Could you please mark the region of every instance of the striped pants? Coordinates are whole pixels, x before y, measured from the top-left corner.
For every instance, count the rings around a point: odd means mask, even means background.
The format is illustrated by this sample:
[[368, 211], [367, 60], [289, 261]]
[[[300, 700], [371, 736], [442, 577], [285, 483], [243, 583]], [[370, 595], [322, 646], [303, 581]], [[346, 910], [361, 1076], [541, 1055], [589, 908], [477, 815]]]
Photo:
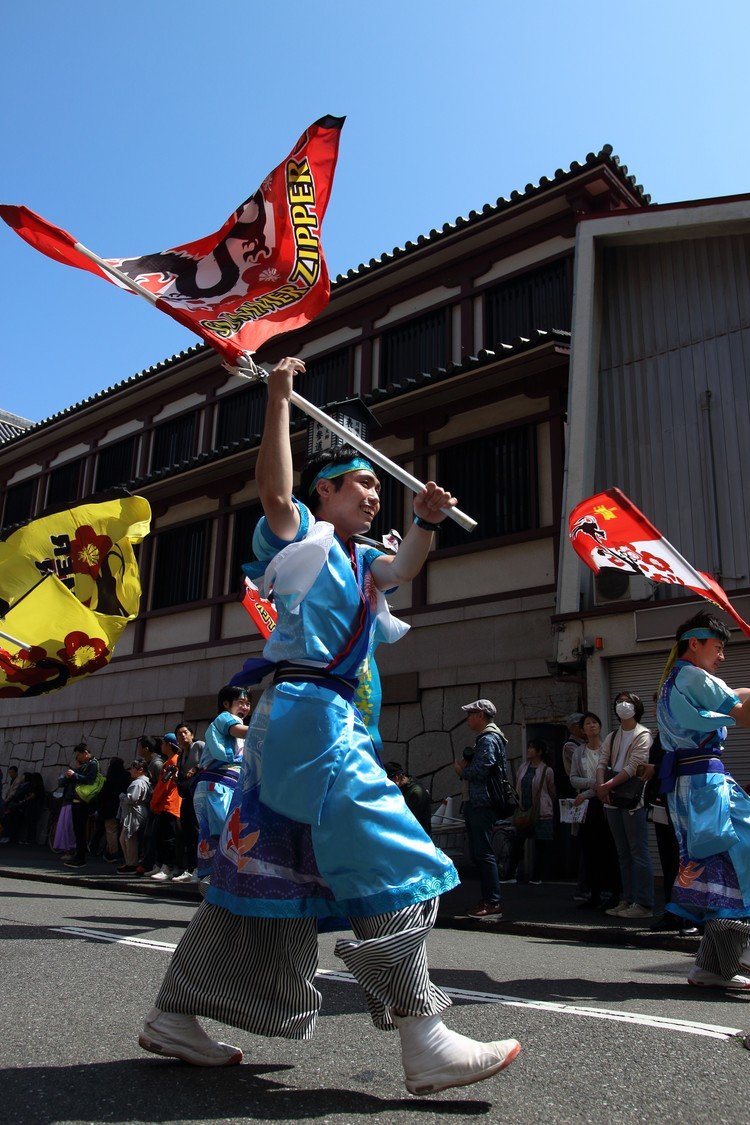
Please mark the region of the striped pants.
[[750, 939], [750, 923], [737, 919], [721, 918], [706, 921], [704, 933], [696, 958], [697, 966], [707, 971], [718, 974], [726, 980], [741, 972], [746, 976], [750, 967], [750, 955], [742, 968], [740, 963], [741, 957]]
[[[318, 962], [317, 927], [315, 918], [282, 919], [239, 916], [204, 901], [178, 945], [155, 1002], [164, 1011], [207, 1017], [260, 1035], [306, 1040], [313, 1035], [322, 998], [314, 983]], [[435, 921], [439, 900], [435, 898], [392, 913], [349, 919], [356, 939], [339, 939], [334, 950], [363, 988], [374, 1026], [387, 1031], [394, 1027], [390, 1012], [412, 1016], [439, 1014], [452, 1003], [430, 980], [424, 942]]]

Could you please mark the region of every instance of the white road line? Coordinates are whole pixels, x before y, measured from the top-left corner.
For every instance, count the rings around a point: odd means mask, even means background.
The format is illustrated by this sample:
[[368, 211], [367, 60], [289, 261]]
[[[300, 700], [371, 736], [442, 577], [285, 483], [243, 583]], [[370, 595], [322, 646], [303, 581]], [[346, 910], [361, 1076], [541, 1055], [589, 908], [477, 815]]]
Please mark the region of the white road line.
[[[487, 992], [444, 987], [444, 991], [453, 999], [554, 1012], [564, 1015], [601, 1019], [722, 1040], [727, 1040], [747, 1032], [741, 1029], [621, 1010], [584, 1006], [559, 1002], [536, 1000]], [[78, 937], [171, 953], [176, 949], [176, 943], [161, 942], [103, 930], [72, 927], [55, 927], [52, 931]], [[356, 982], [352, 974], [324, 969], [317, 972], [319, 977], [339, 983], [351, 984]]]

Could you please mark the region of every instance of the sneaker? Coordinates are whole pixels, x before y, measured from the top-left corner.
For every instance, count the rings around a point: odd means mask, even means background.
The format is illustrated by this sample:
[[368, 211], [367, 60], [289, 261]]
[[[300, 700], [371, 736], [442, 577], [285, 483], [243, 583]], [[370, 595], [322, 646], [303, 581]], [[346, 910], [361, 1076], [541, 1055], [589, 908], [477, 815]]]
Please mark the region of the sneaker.
[[71, 868], [80, 868], [86, 865], [86, 860], [77, 860], [73, 858], [64, 862], [64, 866]]
[[197, 882], [197, 878], [193, 872], [185, 870], [181, 875], [173, 877], [172, 882], [174, 883], [187, 884]]
[[10, 837], [6, 836], [4, 836], [0, 838], [0, 844], [6, 844], [10, 843]]
[[142, 871], [145, 877], [151, 877], [161, 871], [162, 869], [161, 865], [154, 865], [151, 869]]
[[143, 1049], [159, 1055], [176, 1058], [192, 1065], [211, 1067], [238, 1065], [244, 1056], [240, 1048], [212, 1039], [204, 1030], [195, 1016], [164, 1012], [154, 1007], [146, 1017], [138, 1042]]
[[589, 903], [593, 896], [587, 892], [582, 892], [572, 895], [572, 901], [576, 903]]
[[697, 987], [711, 987], [732, 990], [750, 990], [750, 976], [736, 975], [731, 978], [723, 978], [718, 974], [709, 972], [695, 965], [688, 976], [688, 984]]
[[542, 885], [542, 881], [540, 880], [531, 879], [530, 881], [529, 879], [529, 885]]
[[467, 912], [467, 917], [480, 920], [497, 920], [502, 918], [502, 909], [500, 903], [488, 904], [483, 903], [471, 911]]
[[632, 905], [625, 900], [621, 900], [617, 905], [605, 911], [605, 914], [609, 916], [618, 916]]
[[634, 903], [626, 909], [619, 912], [619, 917], [629, 919], [641, 919], [653, 917], [653, 908], [642, 905], [638, 903]]
[[440, 1015], [422, 1017], [394, 1017], [400, 1036], [406, 1089], [409, 1093], [419, 1096], [433, 1094], [449, 1088], [464, 1086], [487, 1079], [507, 1067], [519, 1054], [521, 1047], [515, 1039], [482, 1043], [451, 1031], [444, 1026]]
[[117, 875], [135, 875], [137, 868], [133, 865], [126, 865], [128, 864], [119, 866], [116, 870]]
[[173, 869], [165, 865], [152, 876], [151, 875], [152, 880], [161, 882], [170, 881], [174, 878], [174, 874]]

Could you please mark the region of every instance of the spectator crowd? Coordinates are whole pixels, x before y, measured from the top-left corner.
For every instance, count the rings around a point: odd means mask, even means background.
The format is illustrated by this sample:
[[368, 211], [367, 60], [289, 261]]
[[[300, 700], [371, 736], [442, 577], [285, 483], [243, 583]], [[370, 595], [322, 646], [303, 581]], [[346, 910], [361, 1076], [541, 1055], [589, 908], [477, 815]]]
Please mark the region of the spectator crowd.
[[[605, 736], [601, 718], [592, 711], [572, 714], [566, 718], [567, 735], [556, 771], [546, 740], [531, 737], [514, 779], [504, 734], [495, 722], [496, 710], [491, 700], [480, 699], [462, 707], [474, 742], [454, 764], [463, 786], [462, 808], [468, 852], [479, 873], [481, 900], [468, 915], [483, 920], [502, 917], [501, 884], [513, 882], [541, 885], [556, 877], [559, 854], [572, 855], [577, 871], [576, 904], [580, 910], [597, 910], [621, 920], [651, 919], [654, 907], [654, 878], [648, 844], [648, 820], [654, 822], [667, 902], [677, 873], [679, 855], [665, 800], [658, 793], [657, 777], [661, 756], [660, 742], [641, 723], [644, 706], [636, 694], [622, 691], [614, 701], [614, 723]], [[92, 854], [116, 865], [117, 875], [169, 883], [196, 883], [210, 874], [210, 864], [238, 776], [250, 705], [243, 690], [225, 687], [218, 696], [218, 714], [201, 742], [188, 722], [180, 722], [172, 732], [138, 738], [133, 760], [112, 757], [104, 774], [85, 741], [74, 747], [72, 764], [60, 775], [58, 789], [48, 798], [41, 774], [8, 766], [0, 807], [0, 844], [42, 843], [40, 829], [68, 868], [83, 868]], [[429, 790], [394, 760], [385, 764], [387, 775], [399, 789], [407, 807], [429, 834], [433, 804]], [[499, 808], [491, 780], [496, 773], [513, 792], [512, 807]], [[652, 929], [675, 928], [674, 915], [665, 914], [653, 922]]]

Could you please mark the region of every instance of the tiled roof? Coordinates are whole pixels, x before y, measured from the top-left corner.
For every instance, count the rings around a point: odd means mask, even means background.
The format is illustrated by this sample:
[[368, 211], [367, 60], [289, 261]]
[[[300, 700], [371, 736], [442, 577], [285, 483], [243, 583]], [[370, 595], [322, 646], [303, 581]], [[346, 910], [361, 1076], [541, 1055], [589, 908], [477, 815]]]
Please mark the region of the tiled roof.
[[21, 417], [6, 411], [0, 409], [0, 445], [24, 433], [30, 428], [36, 425], [33, 421]]
[[[523, 192], [513, 191], [508, 198], [500, 197], [494, 204], [486, 203], [479, 212], [472, 209], [466, 217], [458, 216], [453, 223], [445, 223], [440, 231], [433, 229], [426, 235], [422, 234], [414, 241], [407, 241], [404, 247], [395, 247], [392, 251], [337, 276], [332, 283], [332, 294], [340, 290], [348, 284], [396, 260], [448, 237], [462, 229], [480, 223], [546, 191], [556, 188], [597, 165], [606, 165], [637, 198], [640, 205], [649, 205], [651, 198], [628, 172], [628, 168], [614, 153], [611, 145], [607, 144], [597, 153], [588, 153], [583, 163], [574, 160], [567, 171], [557, 168], [552, 179], [542, 175], [538, 184], [527, 184]], [[200, 342], [88, 397], [29, 427], [26, 433], [33, 432], [73, 414], [127, 387], [167, 370], [177, 362], [204, 354], [210, 350], [209, 345]], [[22, 433], [17, 433], [4, 440], [13, 441], [20, 437]]]
[[422, 234], [414, 241], [407, 241], [404, 247], [396, 247], [391, 251], [349, 270], [344, 274], [338, 275], [332, 285], [332, 291], [345, 284], [393, 261], [428, 245], [436, 243], [462, 229], [478, 223], [496, 215], [547, 190], [562, 185], [588, 169], [604, 163], [636, 197], [640, 206], [647, 206], [651, 201], [651, 197], [628, 171], [627, 165], [622, 163], [610, 144], [605, 144], [598, 153], [589, 153], [582, 164], [575, 160], [568, 170], [557, 169], [551, 179], [545, 176], [541, 177], [538, 184], [527, 184], [522, 192], [513, 190], [508, 198], [500, 197], [495, 204], [486, 203], [480, 211], [472, 210], [466, 217], [458, 216], [453, 223], [445, 223], [440, 230], [433, 229], [426, 235]]

